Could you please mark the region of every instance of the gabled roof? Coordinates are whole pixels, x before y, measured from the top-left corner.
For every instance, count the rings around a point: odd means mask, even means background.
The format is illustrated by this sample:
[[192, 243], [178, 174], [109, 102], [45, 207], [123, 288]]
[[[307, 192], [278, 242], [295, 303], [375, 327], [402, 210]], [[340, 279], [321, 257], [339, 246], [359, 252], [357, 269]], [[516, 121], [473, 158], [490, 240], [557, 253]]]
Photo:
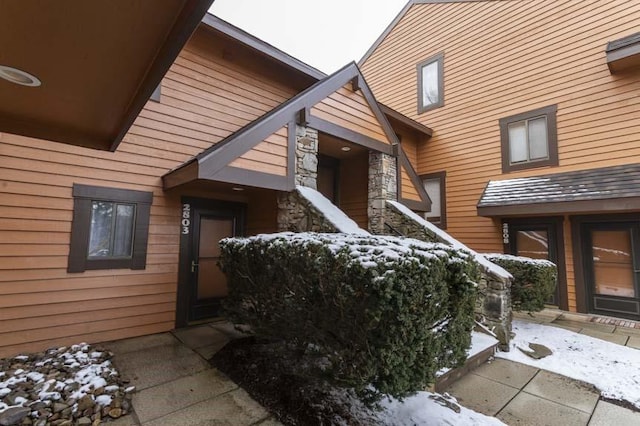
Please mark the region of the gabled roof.
[[640, 208], [640, 164], [625, 165], [545, 175], [488, 182], [477, 206], [478, 214], [482, 216], [501, 216], [583, 212], [592, 211], [616, 211], [635, 210]]

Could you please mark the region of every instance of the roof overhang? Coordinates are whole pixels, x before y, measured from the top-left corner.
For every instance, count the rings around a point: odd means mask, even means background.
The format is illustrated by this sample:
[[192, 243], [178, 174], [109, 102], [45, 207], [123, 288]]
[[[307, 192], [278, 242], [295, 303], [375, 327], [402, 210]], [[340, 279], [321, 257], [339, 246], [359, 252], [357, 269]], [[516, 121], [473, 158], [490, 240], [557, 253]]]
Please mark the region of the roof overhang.
[[631, 35], [608, 43], [606, 49], [607, 64], [612, 74], [621, 72], [633, 69], [638, 70], [640, 67], [640, 33], [636, 33]]
[[115, 150], [133, 122], [211, 5], [214, 0], [135, 0], [123, 1], [101, 0], [68, 0], [63, 3], [25, 0], [13, 2], [4, 2], [0, 16], [0, 39], [6, 41], [0, 51], [0, 64], [24, 71], [38, 78], [42, 84], [38, 87], [23, 86], [0, 79], [0, 131], [104, 150]]
[[640, 163], [618, 166], [576, 171], [531, 177], [488, 182], [477, 206], [478, 215], [486, 217], [503, 217], [606, 212], [624, 212], [640, 210]]

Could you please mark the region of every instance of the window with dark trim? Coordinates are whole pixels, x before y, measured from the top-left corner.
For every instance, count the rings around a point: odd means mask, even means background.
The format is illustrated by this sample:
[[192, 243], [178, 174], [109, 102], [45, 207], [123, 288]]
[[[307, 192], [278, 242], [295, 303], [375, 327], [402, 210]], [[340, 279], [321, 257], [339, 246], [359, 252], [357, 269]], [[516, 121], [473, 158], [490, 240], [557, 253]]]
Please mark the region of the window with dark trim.
[[430, 212], [425, 213], [425, 217], [428, 221], [432, 222], [442, 229], [446, 229], [447, 225], [446, 220], [446, 171], [442, 171], [419, 176], [432, 203]]
[[500, 119], [499, 121], [501, 137], [502, 173], [524, 169], [558, 165], [557, 123], [556, 119], [557, 105], [552, 105], [546, 107]]
[[152, 201], [152, 193], [139, 191], [74, 184], [73, 189], [74, 207], [72, 223], [70, 250], [68, 261], [68, 272], [79, 272], [98, 269], [145, 269], [149, 224], [150, 208]]
[[443, 69], [444, 54], [440, 53], [421, 62], [417, 65], [418, 107], [418, 114], [444, 105], [444, 96]]

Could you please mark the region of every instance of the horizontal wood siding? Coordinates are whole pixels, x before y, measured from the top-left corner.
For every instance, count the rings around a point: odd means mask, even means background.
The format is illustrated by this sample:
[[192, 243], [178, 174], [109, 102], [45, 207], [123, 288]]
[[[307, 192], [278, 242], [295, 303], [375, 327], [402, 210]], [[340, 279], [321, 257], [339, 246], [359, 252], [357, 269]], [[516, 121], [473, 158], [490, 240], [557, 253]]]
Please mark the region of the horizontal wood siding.
[[229, 164], [231, 166], [281, 176], [287, 176], [287, 166], [288, 152], [287, 148], [288, 142], [287, 138], [288, 132], [288, 126], [284, 126], [275, 133], [271, 135], [247, 152]]
[[379, 121], [371, 109], [366, 99], [361, 91], [352, 91], [348, 85], [341, 88], [322, 101], [310, 109], [312, 115], [323, 119], [369, 137], [378, 141], [388, 144], [390, 143]]
[[269, 191], [265, 190], [253, 193], [249, 195], [250, 200], [247, 211], [247, 230], [246, 235], [250, 236], [265, 233], [270, 233], [277, 232], [277, 196], [275, 191]]
[[340, 162], [339, 203], [339, 207], [363, 229], [368, 229], [368, 172], [369, 162], [368, 153], [364, 153]]
[[[149, 101], [115, 153], [98, 151], [0, 132], [0, 357], [47, 347], [83, 341], [96, 342], [170, 330], [174, 326], [179, 246], [180, 191], [163, 192], [161, 176], [296, 94], [298, 90], [288, 86], [283, 75], [279, 80], [266, 78], [259, 73], [264, 67], [243, 67], [233, 58], [223, 59], [222, 42], [199, 29], [162, 81], [161, 103]], [[73, 206], [72, 187], [76, 183], [153, 192], [146, 270], [101, 270], [70, 274], [66, 272]], [[255, 150], [270, 158], [280, 174], [286, 160], [286, 134], [281, 131]], [[259, 210], [249, 209], [249, 229], [253, 232], [273, 231], [275, 224], [274, 206], [261, 199]], [[214, 194], [208, 191], [203, 196], [224, 198], [226, 194]]]
[[[606, 64], [605, 49], [607, 42], [635, 33], [640, 19], [640, 3], [623, 0], [546, 1], [524, 0], [420, 4], [412, 7], [361, 68], [377, 99], [413, 119], [434, 129], [433, 137], [419, 151], [417, 167], [420, 174], [447, 170], [447, 213], [448, 231], [471, 247], [482, 252], [502, 251], [501, 232], [497, 221], [477, 216], [476, 205], [487, 181], [634, 163], [640, 158], [640, 75], [636, 72], [611, 76]], [[559, 166], [533, 169], [501, 174], [500, 134], [498, 123], [500, 118], [553, 104], [557, 105]], [[444, 53], [444, 106], [418, 115], [416, 64], [440, 52]], [[566, 244], [570, 308], [575, 309], [575, 285], [570, 244]]]
[[[415, 170], [417, 170], [418, 154], [417, 149], [419, 140], [415, 132], [407, 131], [402, 127], [398, 127], [396, 132], [400, 138], [402, 148], [404, 151], [409, 161]], [[401, 193], [403, 198], [415, 201], [421, 201], [420, 197], [405, 168], [401, 165]]]

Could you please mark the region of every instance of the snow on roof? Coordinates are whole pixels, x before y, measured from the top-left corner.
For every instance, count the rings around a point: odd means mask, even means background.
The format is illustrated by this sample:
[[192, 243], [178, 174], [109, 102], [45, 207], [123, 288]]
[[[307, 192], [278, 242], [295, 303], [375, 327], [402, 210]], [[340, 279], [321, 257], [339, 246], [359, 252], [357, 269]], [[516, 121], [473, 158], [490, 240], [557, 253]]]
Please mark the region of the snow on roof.
[[350, 218], [341, 210], [319, 192], [311, 188], [300, 186], [296, 186], [297, 191], [324, 215], [326, 219], [336, 227], [338, 231], [349, 234], [370, 235], [367, 231], [359, 227], [356, 222]]
[[401, 212], [431, 232], [437, 235], [440, 239], [456, 249], [461, 249], [470, 253], [474, 256], [476, 261], [490, 272], [502, 278], [508, 279], [512, 279], [512, 275], [501, 267], [491, 262], [481, 254], [476, 252], [457, 240], [447, 233], [439, 228], [437, 226], [421, 217], [399, 202], [387, 200], [387, 201]]

